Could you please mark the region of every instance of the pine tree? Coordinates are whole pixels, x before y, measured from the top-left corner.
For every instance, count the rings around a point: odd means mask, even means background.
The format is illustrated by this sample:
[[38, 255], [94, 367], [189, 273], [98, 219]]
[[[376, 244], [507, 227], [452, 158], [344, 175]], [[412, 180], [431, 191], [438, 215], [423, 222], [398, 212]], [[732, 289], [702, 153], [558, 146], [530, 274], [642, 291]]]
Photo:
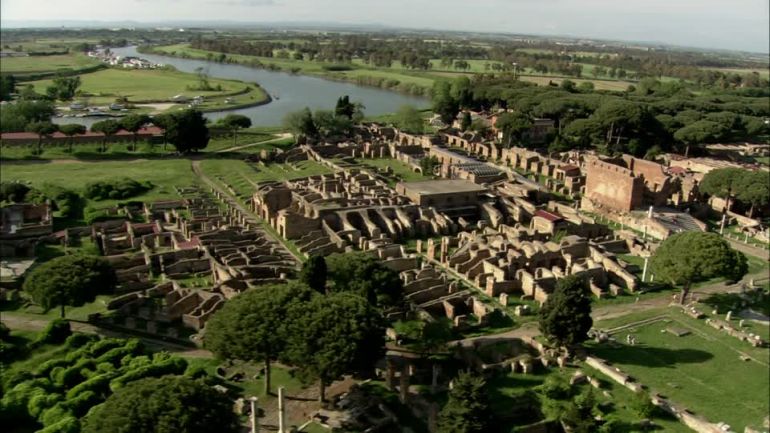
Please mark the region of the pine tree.
[[539, 323], [540, 331], [552, 342], [562, 346], [571, 346], [586, 341], [587, 333], [593, 325], [591, 314], [591, 303], [588, 286], [585, 280], [578, 276], [570, 276], [558, 281], [554, 292], [550, 294], [539, 313]]
[[489, 409], [489, 404], [485, 388], [486, 382], [482, 377], [475, 376], [469, 373], [462, 373], [455, 379], [453, 388], [450, 392], [448, 401], [440, 413], [438, 423], [439, 431], [443, 433], [474, 433], [487, 431], [492, 423], [492, 415]]

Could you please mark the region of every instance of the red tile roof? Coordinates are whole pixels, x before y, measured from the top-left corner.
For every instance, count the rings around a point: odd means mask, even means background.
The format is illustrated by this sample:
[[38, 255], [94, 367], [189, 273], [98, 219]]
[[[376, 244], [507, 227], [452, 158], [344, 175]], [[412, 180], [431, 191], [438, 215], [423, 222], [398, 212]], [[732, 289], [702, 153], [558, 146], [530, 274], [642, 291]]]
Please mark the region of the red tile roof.
[[[0, 139], [5, 140], [34, 140], [38, 139], [38, 134], [31, 132], [8, 132], [0, 134]], [[155, 126], [149, 126], [139, 130], [137, 135], [144, 136], [159, 136], [163, 134], [163, 129]], [[74, 138], [83, 137], [104, 137], [103, 133], [87, 131], [83, 134], [78, 134], [74, 136]], [[51, 135], [51, 138], [56, 139], [64, 139], [69, 137], [58, 131]], [[125, 130], [120, 130], [114, 135], [124, 137], [134, 135], [130, 132]]]
[[554, 222], [562, 220], [563, 218], [562, 216], [545, 210], [539, 209], [535, 211], [534, 216], [543, 218], [547, 220], [547, 221]]

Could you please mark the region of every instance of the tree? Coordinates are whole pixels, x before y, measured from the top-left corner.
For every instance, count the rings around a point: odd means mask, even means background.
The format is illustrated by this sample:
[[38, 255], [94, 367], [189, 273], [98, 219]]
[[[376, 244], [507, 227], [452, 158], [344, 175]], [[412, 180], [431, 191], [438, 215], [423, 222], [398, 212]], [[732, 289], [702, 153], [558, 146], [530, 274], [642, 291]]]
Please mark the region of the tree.
[[485, 389], [486, 383], [482, 377], [475, 376], [469, 373], [461, 373], [455, 380], [447, 402], [440, 412], [438, 420], [438, 430], [444, 433], [480, 433], [488, 431], [493, 425], [493, 416], [489, 407], [488, 393]]
[[7, 101], [11, 99], [11, 94], [15, 93], [16, 89], [16, 81], [14, 75], [0, 75], [0, 101]]
[[730, 201], [740, 182], [744, 175], [745, 170], [739, 168], [730, 167], [712, 170], [705, 175], [699, 186], [700, 192], [713, 196], [719, 197], [726, 200], [724, 212], [730, 209]]
[[206, 325], [205, 346], [220, 358], [260, 361], [265, 363], [265, 377], [264, 388], [267, 395], [270, 391], [271, 361], [277, 359], [284, 350], [287, 343], [287, 337], [283, 326], [292, 304], [309, 298], [310, 294], [305, 288], [299, 285], [270, 285], [248, 290], [229, 301], [213, 315]]
[[440, 162], [436, 156], [427, 156], [420, 159], [420, 166], [422, 170], [422, 174], [425, 176], [430, 176], [434, 175], [435, 167], [440, 166]]
[[311, 255], [303, 265], [300, 277], [300, 281], [302, 282], [312, 289], [322, 294], [326, 293], [327, 267], [326, 262], [324, 257], [320, 255]]
[[529, 116], [519, 112], [514, 112], [512, 113], [504, 113], [499, 116], [495, 124], [495, 127], [503, 132], [503, 141], [508, 148], [512, 145], [514, 140], [519, 141], [521, 140], [525, 132], [529, 131], [533, 124]]
[[221, 120], [221, 124], [225, 127], [230, 130], [233, 136], [234, 141], [233, 146], [237, 146], [237, 136], [238, 130], [251, 127], [252, 123], [250, 118], [246, 116], [238, 114], [228, 114]]
[[657, 249], [650, 262], [653, 273], [661, 280], [682, 288], [680, 303], [684, 304], [692, 283], [720, 277], [733, 281], [739, 281], [747, 272], [747, 259], [743, 254], [731, 248], [728, 242], [716, 233], [712, 233], [693, 231], [688, 231], [675, 234], [667, 238]]
[[588, 332], [593, 324], [591, 316], [591, 303], [590, 294], [587, 282], [582, 277], [573, 275], [562, 279], [557, 282], [554, 292], [549, 295], [539, 312], [539, 327], [541, 332], [550, 341], [564, 347], [574, 346], [586, 340]]
[[171, 121], [166, 128], [166, 135], [167, 139], [176, 149], [179, 153], [187, 153], [197, 151], [205, 148], [210, 140], [210, 136], [206, 121], [201, 112], [193, 109], [188, 109], [173, 114]]
[[441, 119], [445, 124], [450, 125], [452, 124], [459, 111], [459, 103], [456, 99], [452, 97], [450, 84], [445, 81], [436, 81], [433, 88], [432, 97], [432, 109]]
[[118, 433], [205, 433], [213, 432], [230, 433], [241, 432], [240, 423], [232, 408], [232, 402], [203, 381], [177, 376], [166, 376], [158, 378], [145, 378], [130, 383], [119, 389], [107, 399], [105, 403], [96, 407], [84, 420], [83, 433], [111, 432]]
[[106, 141], [111, 137], [115, 135], [121, 129], [119, 122], [113, 119], [102, 120], [104, 121], [95, 122], [91, 127], [91, 131], [96, 132], [102, 133], [104, 136], [102, 140], [102, 148], [99, 150], [102, 152], [106, 152]]
[[685, 156], [688, 156], [690, 147], [694, 145], [717, 142], [723, 138], [729, 130], [722, 124], [708, 120], [700, 120], [689, 124], [677, 130], [674, 134], [674, 139], [685, 144]]
[[105, 260], [98, 257], [77, 255], [65, 255], [51, 260], [33, 269], [25, 279], [22, 290], [30, 294], [34, 302], [40, 305], [47, 311], [58, 304], [61, 308], [61, 317], [65, 316], [65, 305], [79, 306], [94, 300], [97, 294], [110, 292], [114, 289], [117, 279], [112, 266]]
[[307, 303], [293, 305], [287, 317], [280, 319], [286, 323], [288, 346], [285, 356], [287, 361], [297, 367], [299, 377], [305, 381], [319, 379], [319, 401], [325, 401], [325, 387], [344, 374], [370, 370], [383, 353], [385, 323], [380, 312], [362, 297], [349, 293], [333, 293], [325, 296], [316, 295]]
[[567, 91], [572, 93], [576, 91], [576, 84], [572, 81], [568, 79], [564, 79], [560, 84], [561, 88]]
[[737, 182], [736, 189], [737, 193], [735, 198], [746, 204], [750, 204], [749, 217], [753, 217], [753, 213], [756, 207], [762, 207], [767, 205], [770, 200], [770, 176], [767, 172], [760, 170], [755, 171], [745, 171]]
[[353, 253], [332, 254], [325, 259], [328, 269], [328, 276], [332, 283], [328, 289], [332, 292], [349, 292], [354, 293], [368, 300], [374, 305], [387, 306], [399, 305], [403, 299], [403, 288], [401, 280], [397, 272], [385, 266], [373, 256], [364, 252], [351, 252]]
[[394, 120], [399, 129], [406, 132], [413, 133], [422, 133], [424, 129], [424, 123], [421, 114], [414, 106], [408, 105], [402, 105], [395, 114]]
[[333, 137], [348, 134], [350, 131], [353, 125], [352, 121], [346, 116], [337, 115], [330, 110], [316, 110], [313, 116], [314, 123], [320, 135], [326, 137]]
[[5, 132], [14, 132], [25, 131], [28, 124], [35, 122], [42, 122], [49, 121], [56, 110], [50, 101], [23, 101], [18, 101], [14, 104], [6, 104], [0, 107], [0, 131]]
[[470, 129], [472, 122], [472, 120], [470, 112], [466, 111], [464, 111], [462, 117], [460, 127], [461, 131], [466, 131]]
[[299, 137], [302, 136], [309, 138], [318, 138], [318, 129], [314, 121], [313, 116], [309, 108], [306, 107], [305, 109], [288, 113], [284, 118], [283, 125], [294, 134], [296, 142], [299, 142]]
[[42, 153], [42, 142], [43, 138], [47, 138], [51, 136], [54, 132], [58, 131], [58, 126], [54, 124], [49, 121], [39, 121], [37, 122], [33, 122], [27, 125], [27, 130], [34, 133], [38, 135], [37, 152], [36, 150], [37, 155]]
[[164, 150], [166, 149], [166, 145], [168, 141], [167, 132], [168, 126], [172, 124], [175, 121], [172, 113], [162, 113], [152, 117], [151, 122], [156, 126], [163, 129], [163, 138]]
[[122, 118], [119, 123], [122, 128], [127, 131], [131, 132], [133, 135], [133, 142], [132, 151], [136, 151], [136, 145], [138, 137], [138, 133], [146, 124], [150, 123], [151, 119], [147, 115], [137, 114], [132, 114]]
[[86, 126], [79, 124], [66, 124], [60, 126], [60, 130], [64, 135], [68, 137], [69, 150], [68, 148], [69, 153], [72, 153], [73, 137], [76, 135], [80, 135], [86, 133]]
[[81, 84], [80, 76], [75, 76], [73, 77], [58, 77], [53, 80], [53, 84], [46, 89], [47, 95], [52, 99], [58, 99], [63, 101], [72, 100]]
[[345, 94], [345, 96], [338, 98], [335, 108], [334, 112], [335, 116], [343, 116], [350, 120], [351, 120], [356, 109], [354, 104], [350, 102], [349, 96]]

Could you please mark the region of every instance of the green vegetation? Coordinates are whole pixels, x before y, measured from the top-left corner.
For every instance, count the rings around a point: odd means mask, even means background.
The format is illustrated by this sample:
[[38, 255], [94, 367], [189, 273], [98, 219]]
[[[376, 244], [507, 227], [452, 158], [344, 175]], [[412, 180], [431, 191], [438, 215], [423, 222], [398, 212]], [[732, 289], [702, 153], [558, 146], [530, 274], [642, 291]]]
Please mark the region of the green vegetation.
[[105, 403], [92, 412], [85, 418], [83, 432], [128, 431], [139, 433], [175, 433], [179, 432], [200, 433], [215, 431], [226, 433], [235, 433], [241, 431], [238, 419], [232, 409], [232, 404], [209, 385], [203, 381], [180, 377], [167, 376], [160, 378], [149, 378], [136, 381], [120, 389], [107, 399]]
[[[231, 80], [209, 79], [212, 90], [198, 90], [199, 80], [194, 74], [184, 73], [169, 69], [140, 70], [132, 69], [107, 69], [87, 74], [81, 75], [80, 98], [86, 98], [90, 104], [108, 104], [114, 102], [116, 98], [123, 98], [132, 103], [163, 103], [168, 102], [176, 95], [183, 94], [189, 98], [200, 95], [207, 99], [212, 98], [229, 96], [235, 94], [255, 92], [251, 96], [259, 96], [254, 102], [265, 101], [268, 95], [257, 86]], [[41, 80], [30, 82], [38, 93], [44, 93], [48, 87], [53, 85], [53, 80]], [[204, 105], [199, 108], [208, 108]]]
[[540, 331], [551, 342], [561, 346], [570, 347], [579, 344], [587, 339], [587, 333], [592, 327], [590, 290], [586, 281], [581, 276], [570, 276], [558, 280], [554, 292], [549, 295], [538, 314]]
[[31, 298], [46, 311], [57, 305], [61, 307], [61, 316], [65, 317], [65, 305], [81, 306], [87, 302], [92, 302], [99, 293], [110, 292], [116, 286], [116, 275], [109, 263], [100, 258], [88, 256], [66, 255], [47, 262], [31, 271], [24, 281], [23, 290], [30, 294]]
[[9, 74], [20, 75], [45, 72], [54, 72], [62, 70], [73, 70], [96, 66], [100, 64], [98, 60], [90, 58], [84, 55], [74, 54], [64, 54], [62, 55], [32, 56], [22, 57], [4, 57], [0, 65], [0, 72], [3, 74]]
[[[664, 313], [667, 318], [649, 324], [633, 326], [614, 335], [617, 341], [624, 341], [626, 334], [633, 333], [639, 342], [634, 346], [623, 345], [591, 344], [589, 349], [596, 355], [611, 362], [652, 389], [714, 422], [725, 421], [738, 431], [749, 425], [759, 426], [769, 410], [765, 385], [770, 378], [767, 367], [769, 359], [767, 349], [754, 348], [747, 343], [712, 328], [701, 321], [691, 318], [674, 309], [655, 310], [597, 323], [597, 327], [606, 329], [632, 323]], [[682, 328], [692, 332], [686, 336], [678, 337], [665, 330], [672, 327]], [[748, 361], [740, 361], [740, 355], [749, 355], [752, 359]]]
[[689, 231], [675, 234], [667, 238], [657, 249], [650, 262], [651, 269], [661, 280], [675, 286], [679, 285], [683, 288], [679, 301], [684, 304], [690, 289], [693, 283], [714, 278], [725, 278], [731, 281], [738, 281], [747, 273], [748, 269], [746, 256], [730, 247], [729, 243], [716, 233], [708, 233]]
[[438, 422], [440, 431], [448, 433], [481, 433], [487, 431], [492, 423], [489, 408], [489, 399], [485, 389], [486, 383], [482, 377], [477, 377], [467, 373], [461, 373], [456, 379], [453, 387], [449, 394], [448, 401], [441, 411]]

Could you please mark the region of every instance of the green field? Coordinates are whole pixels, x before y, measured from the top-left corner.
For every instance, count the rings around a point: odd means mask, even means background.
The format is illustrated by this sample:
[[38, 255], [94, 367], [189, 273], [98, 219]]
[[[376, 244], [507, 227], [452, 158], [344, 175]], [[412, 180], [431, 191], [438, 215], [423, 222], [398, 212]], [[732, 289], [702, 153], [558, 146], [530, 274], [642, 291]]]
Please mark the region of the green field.
[[[151, 201], [178, 198], [174, 188], [189, 186], [197, 183], [197, 179], [191, 169], [190, 162], [185, 159], [161, 160], [152, 160], [136, 159], [138, 160], [81, 162], [75, 161], [39, 162], [0, 165], [0, 181], [10, 181], [17, 180], [28, 182], [36, 187], [45, 189], [49, 184], [81, 192], [88, 182], [126, 177], [136, 180], [153, 182], [154, 188], [147, 192], [131, 199], [141, 201]], [[93, 203], [99, 208], [114, 206], [119, 200], [104, 200]]]
[[285, 180], [323, 174], [328, 174], [332, 172], [329, 168], [314, 161], [304, 161], [288, 164], [255, 164], [233, 159], [209, 159], [201, 162], [201, 168], [204, 173], [223, 186], [226, 184], [233, 188], [241, 200], [249, 199], [256, 190], [256, 183], [264, 181], [272, 181]]
[[0, 72], [7, 74], [21, 73], [26, 74], [33, 73], [55, 71], [61, 69], [77, 69], [85, 67], [99, 65], [99, 61], [80, 54], [72, 54], [68, 55], [61, 55], [39, 56], [17, 57], [5, 57], [0, 62]]
[[[88, 99], [89, 103], [103, 104], [112, 102], [119, 97], [125, 97], [132, 103], [151, 102], [166, 102], [176, 95], [184, 95], [190, 98], [200, 95], [207, 99], [220, 97], [244, 90], [247, 86], [255, 89], [249, 94], [234, 97], [236, 104], [250, 102], [245, 98], [250, 97], [252, 103], [266, 100], [266, 93], [256, 85], [237, 81], [210, 78], [209, 82], [212, 87], [221, 86], [221, 90], [202, 91], [198, 90], [190, 90], [197, 87], [199, 83], [197, 75], [165, 69], [148, 70], [122, 69], [113, 68], [81, 75], [82, 84], [80, 88], [81, 92], [91, 95]], [[52, 84], [52, 80], [39, 80], [31, 83], [39, 93], [45, 93], [46, 88]], [[200, 108], [209, 108], [205, 104]]]
[[[742, 431], [746, 425], [760, 426], [770, 407], [767, 398], [767, 384], [770, 379], [770, 351], [765, 348], [753, 348], [750, 344], [713, 329], [701, 320], [692, 319], [674, 308], [649, 311], [642, 314], [629, 315], [621, 319], [596, 323], [596, 327], [606, 329], [662, 314], [666, 315], [667, 319], [627, 329], [613, 335], [618, 342], [624, 342], [614, 347], [608, 344], [590, 344], [591, 353], [611, 362], [650, 388], [714, 422], [726, 421], [736, 431]], [[689, 330], [691, 334], [679, 337], [664, 331], [671, 326]], [[627, 333], [634, 333], [638, 342], [635, 347], [624, 344]], [[739, 358], [744, 354], [754, 358], [749, 361], [743, 361]], [[762, 333], [767, 338], [768, 331], [766, 326]]]
[[363, 165], [377, 169], [383, 169], [388, 168], [392, 169], [394, 174], [404, 181], [409, 182], [429, 180], [433, 179], [433, 176], [425, 176], [418, 172], [413, 171], [410, 166], [398, 160], [391, 158], [378, 158], [374, 159], [360, 159], [356, 161]]

